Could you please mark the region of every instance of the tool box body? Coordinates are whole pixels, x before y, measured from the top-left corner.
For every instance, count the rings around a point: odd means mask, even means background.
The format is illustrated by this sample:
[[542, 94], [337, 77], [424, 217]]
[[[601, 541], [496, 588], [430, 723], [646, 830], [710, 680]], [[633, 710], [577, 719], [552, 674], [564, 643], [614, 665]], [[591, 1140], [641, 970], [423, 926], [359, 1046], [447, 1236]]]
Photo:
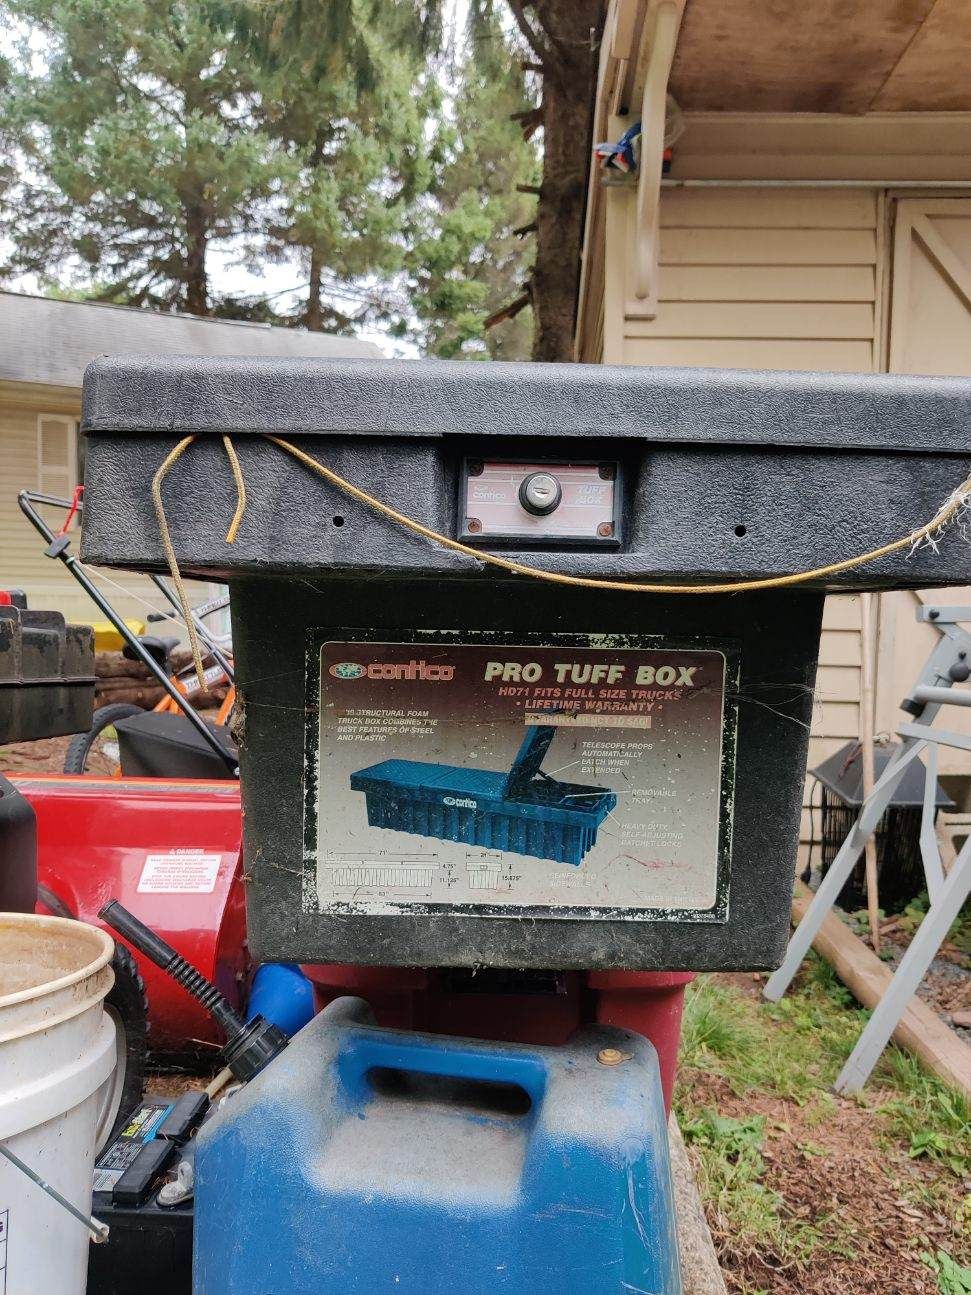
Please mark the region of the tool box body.
[[351, 788], [366, 793], [369, 825], [579, 865], [597, 839], [597, 829], [617, 803], [617, 796], [607, 789], [563, 782], [539, 775], [539, 766], [555, 734], [555, 729], [538, 726], [528, 733], [509, 773], [391, 759], [352, 774]]
[[[730, 794], [722, 799], [723, 819], [732, 810], [725, 881], [726, 914], [717, 922], [695, 922], [690, 914], [664, 914], [649, 920], [614, 920], [592, 903], [587, 910], [548, 915], [472, 911], [442, 904], [413, 917], [350, 911], [324, 913], [306, 900], [314, 874], [311, 836], [293, 828], [306, 822], [308, 733], [314, 729], [321, 708], [313, 694], [298, 699], [311, 712], [306, 729], [295, 711], [294, 682], [313, 670], [318, 656], [302, 637], [308, 623], [317, 626], [316, 636], [341, 638], [361, 615], [360, 590], [353, 582], [332, 578], [303, 589], [296, 600], [289, 581], [234, 581], [231, 585], [238, 674], [249, 680], [244, 693], [245, 733], [241, 748], [244, 837], [252, 860], [247, 901], [250, 939], [262, 960], [289, 956], [302, 963], [329, 963], [603, 969], [723, 970], [777, 965], [788, 939], [789, 914], [823, 602], [821, 594], [784, 591], [730, 598], [632, 598], [628, 595], [537, 587], [525, 601], [514, 583], [493, 581], [485, 591], [477, 582], [376, 582], [373, 591], [380, 640], [411, 639], [415, 625], [439, 626], [460, 641], [474, 624], [484, 637], [502, 641], [511, 606], [516, 606], [517, 639], [545, 639], [551, 626], [631, 640], [642, 629], [663, 626], [673, 636], [711, 640], [711, 626], [717, 625], [716, 641], [739, 655], [739, 675], [726, 704], [736, 723], [730, 758]], [[575, 869], [550, 863], [568, 882]], [[402, 833], [402, 845], [421, 842]]]
[[[887, 545], [933, 518], [971, 470], [971, 382], [955, 378], [390, 361], [280, 361], [128, 357], [94, 362], [85, 378], [86, 493], [82, 554], [90, 561], [140, 570], [164, 570], [165, 559], [151, 498], [151, 478], [181, 436], [198, 438], [167, 476], [162, 494], [184, 574], [230, 582], [237, 658], [250, 937], [262, 958], [375, 964], [688, 970], [774, 967], [785, 947], [824, 594], [966, 583], [969, 551], [958, 526], [929, 543], [814, 578], [796, 589], [683, 596], [537, 583], [420, 537], [310, 472], [265, 436], [280, 435], [347, 480], [434, 531], [542, 570], [584, 578], [682, 584], [792, 575]], [[387, 724], [345, 769], [318, 737], [365, 709], [337, 698], [320, 663], [328, 642], [347, 641], [359, 626], [344, 662], [355, 669], [370, 643], [413, 644], [417, 663], [427, 646], [505, 644], [573, 642], [613, 653], [699, 650], [727, 662], [704, 739], [673, 749], [667, 712], [654, 711], [654, 733], [625, 729], [624, 742], [645, 748], [631, 788], [623, 771], [601, 776], [611, 730], [572, 733], [577, 780], [619, 795], [618, 808], [655, 803], [669, 838], [693, 830], [699, 798], [683, 795], [664, 821], [663, 791], [674, 770], [705, 769], [713, 893], [709, 907], [672, 900], [621, 911], [611, 904], [612, 876], [634, 866], [651, 894], [680, 861], [642, 838], [633, 853], [611, 819], [574, 868], [552, 863], [554, 900], [514, 911], [441, 894], [436, 902], [331, 903], [320, 889], [322, 851], [341, 814], [328, 801], [330, 791], [357, 797], [359, 820], [338, 850], [348, 878], [376, 871], [414, 846], [445, 859], [464, 887], [465, 837], [440, 843], [401, 827], [410, 795], [388, 801], [374, 778], [365, 796], [374, 822], [399, 814], [396, 828], [374, 828], [347, 777], [387, 760], [466, 767], [502, 768], [497, 729], [480, 744], [474, 715], [420, 736]], [[503, 529], [488, 510], [517, 508], [501, 478], [531, 469], [557, 471], [609, 508], [588, 543], [570, 534], [562, 511]], [[237, 498], [221, 435], [232, 435], [251, 501], [234, 544], [225, 541]], [[399, 726], [427, 704], [416, 692], [399, 706]], [[500, 846], [497, 860], [510, 878], [516, 853]], [[721, 740], [721, 780], [706, 761]], [[601, 889], [581, 893], [595, 863]], [[663, 756], [662, 778], [652, 780], [649, 765]], [[595, 689], [587, 708], [612, 703]], [[681, 706], [686, 734], [695, 707]]]

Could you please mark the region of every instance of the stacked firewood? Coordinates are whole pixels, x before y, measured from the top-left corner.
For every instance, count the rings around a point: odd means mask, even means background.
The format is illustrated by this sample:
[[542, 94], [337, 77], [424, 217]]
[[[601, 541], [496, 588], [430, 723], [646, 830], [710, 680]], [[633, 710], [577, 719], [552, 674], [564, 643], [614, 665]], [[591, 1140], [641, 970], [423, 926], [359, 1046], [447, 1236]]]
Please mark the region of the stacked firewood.
[[[96, 676], [95, 705], [101, 707], [115, 703], [128, 703], [152, 710], [167, 694], [141, 662], [128, 659], [119, 651], [97, 653], [95, 672]], [[217, 707], [225, 698], [229, 686], [224, 682], [193, 694], [192, 703], [197, 709]], [[170, 658], [169, 674], [177, 673], [191, 663], [191, 654], [188, 649], [177, 649]]]

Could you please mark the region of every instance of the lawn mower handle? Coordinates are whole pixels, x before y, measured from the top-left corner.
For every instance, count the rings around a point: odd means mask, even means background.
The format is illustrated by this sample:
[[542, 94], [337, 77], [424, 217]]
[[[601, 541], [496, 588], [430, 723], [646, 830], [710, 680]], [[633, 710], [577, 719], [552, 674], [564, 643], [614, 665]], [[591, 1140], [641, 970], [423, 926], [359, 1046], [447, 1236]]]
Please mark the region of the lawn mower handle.
[[33, 505], [40, 504], [70, 509], [71, 501], [23, 489], [18, 496], [18, 504], [25, 516], [48, 543], [47, 555], [62, 562], [140, 660], [144, 664], [204, 740], [237, 777], [239, 772], [236, 759], [224, 749], [197, 711], [187, 703], [182, 693], [104, 597], [85, 571], [77, 556], [69, 551], [68, 535], [56, 536]]

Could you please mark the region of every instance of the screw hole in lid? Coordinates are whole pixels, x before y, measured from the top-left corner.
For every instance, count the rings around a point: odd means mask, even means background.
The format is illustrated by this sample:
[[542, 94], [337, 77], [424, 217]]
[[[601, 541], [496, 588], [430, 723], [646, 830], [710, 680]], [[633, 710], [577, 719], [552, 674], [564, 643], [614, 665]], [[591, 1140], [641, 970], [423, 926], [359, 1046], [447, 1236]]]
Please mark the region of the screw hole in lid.
[[741, 538], [745, 537], [747, 533], [747, 527], [743, 524], [738, 524], [734, 529], [735, 536]]
[[332, 518], [332, 522], [334, 526], [339, 527], [343, 526], [345, 521], [344, 517], [340, 515], [336, 515]]

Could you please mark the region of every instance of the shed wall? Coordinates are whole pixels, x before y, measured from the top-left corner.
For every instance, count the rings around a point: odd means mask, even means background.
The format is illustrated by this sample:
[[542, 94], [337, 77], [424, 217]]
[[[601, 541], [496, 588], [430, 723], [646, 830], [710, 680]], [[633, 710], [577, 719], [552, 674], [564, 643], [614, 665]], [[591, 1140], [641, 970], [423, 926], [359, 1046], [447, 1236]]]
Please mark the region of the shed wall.
[[[607, 190], [603, 325], [596, 330], [603, 361], [640, 365], [674, 365], [867, 372], [892, 371], [927, 372], [927, 356], [944, 356], [947, 373], [971, 372], [971, 298], [960, 268], [970, 263], [971, 198], [909, 200], [900, 205], [891, 194], [871, 188], [752, 188], [664, 189], [661, 196], [658, 301], [654, 311], [636, 300], [632, 294], [635, 190], [620, 187]], [[810, 769], [860, 733], [861, 621], [859, 597], [846, 596], [827, 599], [809, 755]], [[933, 630], [914, 624], [915, 594], [892, 594], [879, 598], [876, 674], [877, 731], [891, 731], [899, 720], [898, 703], [924, 658]], [[918, 258], [911, 254], [911, 229], [918, 239], [928, 219], [937, 221], [955, 254], [935, 283], [923, 243]], [[951, 751], [945, 764], [948, 775], [971, 775], [971, 757]], [[852, 537], [833, 536], [833, 558], [853, 552]], [[802, 842], [808, 842], [811, 827], [808, 809], [803, 816]], [[961, 591], [950, 591], [949, 601], [968, 601]], [[896, 238], [896, 260], [892, 225], [902, 207]], [[582, 335], [579, 352], [594, 359]]]

